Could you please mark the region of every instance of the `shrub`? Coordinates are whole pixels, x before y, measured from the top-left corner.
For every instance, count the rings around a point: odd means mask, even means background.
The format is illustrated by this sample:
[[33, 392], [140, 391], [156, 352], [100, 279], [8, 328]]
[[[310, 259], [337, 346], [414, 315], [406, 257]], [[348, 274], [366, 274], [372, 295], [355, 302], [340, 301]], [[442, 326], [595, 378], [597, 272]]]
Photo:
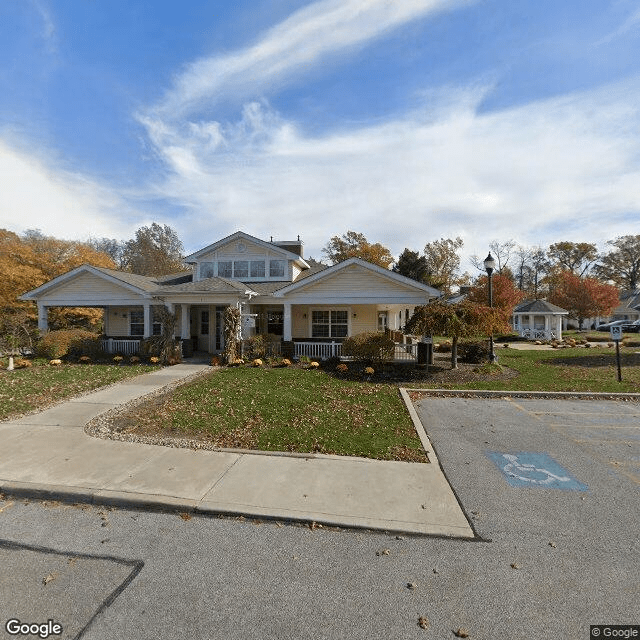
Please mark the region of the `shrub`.
[[479, 364], [489, 361], [489, 347], [488, 342], [482, 341], [475, 341], [473, 342], [463, 342], [459, 344], [457, 349], [458, 357], [461, 362], [472, 364]]
[[342, 345], [342, 355], [351, 356], [355, 359], [370, 362], [384, 363], [392, 358], [395, 350], [395, 344], [391, 338], [387, 337], [384, 333], [374, 332], [364, 332], [345, 339]]
[[260, 367], [263, 365], [263, 361], [261, 359], [257, 358], [253, 360], [252, 365], [255, 367]]
[[320, 364], [316, 361], [312, 361], [309, 363], [309, 367], [315, 369], [319, 368]]
[[284, 358], [282, 361], [282, 366], [287, 367], [292, 365], [292, 362], [288, 358]]
[[149, 362], [152, 364], [159, 364], [160, 360], [159, 357], [153, 356], [149, 358]]
[[136, 364], [140, 363], [140, 359], [139, 357], [134, 355], [135, 356], [131, 356], [129, 360], [130, 364]]
[[38, 343], [36, 349], [36, 355], [48, 359], [58, 359], [66, 356], [73, 357], [78, 357], [82, 355], [88, 355], [96, 357], [101, 351], [100, 337], [96, 334], [80, 329], [49, 331]]
[[49, 361], [49, 365], [52, 366], [60, 366], [62, 363], [63, 362], [59, 359], [53, 359]]
[[217, 356], [213, 356], [210, 362], [210, 365], [213, 366], [219, 366], [221, 365], [221, 361], [219, 357]]
[[117, 355], [113, 357], [113, 363], [114, 361], [117, 365], [118, 364], [123, 361], [123, 356]]
[[367, 375], [372, 375], [376, 372], [375, 371], [372, 367], [367, 367], [364, 369], [364, 373]]
[[336, 370], [341, 373], [345, 373], [348, 371], [348, 367], [345, 363], [341, 363], [337, 365]]
[[25, 359], [19, 358], [14, 361], [14, 369], [30, 368], [32, 365], [31, 361]]
[[90, 357], [85, 355], [86, 356], [82, 356], [79, 358], [79, 362], [82, 364], [88, 364], [91, 362], [91, 358]]

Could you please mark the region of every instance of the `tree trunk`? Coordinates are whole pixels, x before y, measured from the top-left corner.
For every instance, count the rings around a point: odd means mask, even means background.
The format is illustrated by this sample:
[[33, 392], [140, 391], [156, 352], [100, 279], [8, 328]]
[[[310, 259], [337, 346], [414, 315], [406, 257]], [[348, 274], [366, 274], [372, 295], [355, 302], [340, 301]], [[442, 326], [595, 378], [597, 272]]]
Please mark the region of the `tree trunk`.
[[457, 361], [457, 346], [458, 340], [457, 336], [452, 338], [451, 359], [451, 368], [455, 370], [458, 366]]

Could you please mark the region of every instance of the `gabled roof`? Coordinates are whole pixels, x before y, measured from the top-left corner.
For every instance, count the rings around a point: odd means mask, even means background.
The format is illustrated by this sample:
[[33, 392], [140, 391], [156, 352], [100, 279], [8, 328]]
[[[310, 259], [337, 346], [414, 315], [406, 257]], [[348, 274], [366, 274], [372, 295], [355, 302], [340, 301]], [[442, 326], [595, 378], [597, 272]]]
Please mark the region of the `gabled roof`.
[[513, 313], [539, 313], [544, 314], [548, 313], [553, 314], [568, 314], [568, 311], [545, 300], [528, 300], [530, 301], [525, 301], [517, 305], [514, 309]]
[[84, 264], [51, 280], [19, 297], [23, 300], [36, 300], [37, 296], [66, 282], [74, 278], [83, 273], [89, 273], [105, 279], [113, 283], [124, 287], [138, 294], [147, 294], [157, 290], [157, 283], [150, 277], [133, 274], [101, 267], [96, 267], [88, 264]]
[[273, 243], [262, 240], [241, 231], [238, 231], [200, 250], [185, 257], [184, 261], [188, 263], [194, 263], [202, 256], [214, 251], [220, 247], [236, 240], [242, 239], [259, 245], [281, 255], [285, 258], [293, 261], [303, 268], [309, 268], [309, 264], [302, 258], [298, 255], [282, 248]]
[[358, 258], [350, 258], [335, 265], [319, 269], [315, 273], [303, 278], [299, 277], [293, 282], [274, 292], [277, 297], [281, 296], [319, 281], [324, 278], [329, 277], [353, 265], [357, 265], [403, 285], [421, 290], [435, 298], [440, 297], [442, 294], [439, 290], [401, 275], [389, 270]]

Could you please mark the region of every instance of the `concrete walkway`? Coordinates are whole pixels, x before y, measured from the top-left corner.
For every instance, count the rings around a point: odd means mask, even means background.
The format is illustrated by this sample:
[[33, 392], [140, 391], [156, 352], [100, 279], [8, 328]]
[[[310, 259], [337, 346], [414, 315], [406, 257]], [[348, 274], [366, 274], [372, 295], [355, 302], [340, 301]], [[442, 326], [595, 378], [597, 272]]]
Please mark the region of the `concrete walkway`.
[[0, 424], [0, 491], [15, 495], [56, 498], [68, 501], [103, 503], [132, 507], [156, 507], [216, 514], [235, 514], [409, 533], [472, 538], [474, 534], [440, 467], [414, 410], [412, 416], [432, 463], [422, 464], [319, 455], [299, 456], [233, 453], [183, 449], [93, 438], [85, 433], [84, 425], [97, 415], [207, 368], [199, 364], [181, 364], [138, 377], [68, 401], [44, 411]]

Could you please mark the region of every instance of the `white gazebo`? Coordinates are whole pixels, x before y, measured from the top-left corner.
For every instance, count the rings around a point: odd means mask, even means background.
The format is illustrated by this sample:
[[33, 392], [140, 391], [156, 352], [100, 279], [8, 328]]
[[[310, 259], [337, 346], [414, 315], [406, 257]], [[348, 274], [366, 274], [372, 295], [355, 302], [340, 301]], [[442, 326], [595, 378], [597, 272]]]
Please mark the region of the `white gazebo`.
[[544, 300], [523, 301], [513, 309], [513, 328], [519, 335], [532, 340], [562, 340], [562, 318], [568, 315], [568, 311]]

